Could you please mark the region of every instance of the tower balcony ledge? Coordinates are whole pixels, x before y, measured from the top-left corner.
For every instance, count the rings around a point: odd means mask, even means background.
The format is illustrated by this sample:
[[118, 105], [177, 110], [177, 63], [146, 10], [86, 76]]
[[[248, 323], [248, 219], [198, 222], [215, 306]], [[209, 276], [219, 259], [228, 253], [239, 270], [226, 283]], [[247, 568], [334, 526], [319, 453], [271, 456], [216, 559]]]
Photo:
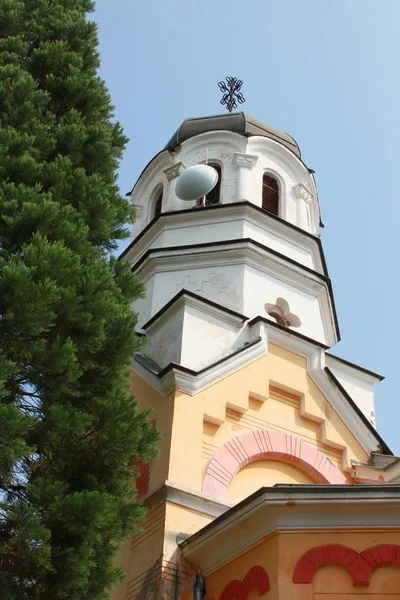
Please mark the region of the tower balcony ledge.
[[280, 218], [261, 209], [250, 202], [240, 202], [187, 209], [162, 213], [134, 238], [129, 246], [122, 254], [120, 258], [128, 261], [134, 266], [149, 250], [185, 246], [189, 244], [198, 245], [228, 241], [234, 239], [251, 239], [272, 249], [322, 274], [327, 275], [327, 271], [321, 243], [319, 237], [308, 233]]

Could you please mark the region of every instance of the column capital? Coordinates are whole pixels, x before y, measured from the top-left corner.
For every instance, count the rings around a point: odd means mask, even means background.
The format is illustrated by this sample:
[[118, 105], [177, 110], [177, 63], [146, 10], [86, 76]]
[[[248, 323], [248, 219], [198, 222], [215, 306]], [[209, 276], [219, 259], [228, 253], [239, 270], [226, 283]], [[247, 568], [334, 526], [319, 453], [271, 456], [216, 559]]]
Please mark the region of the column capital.
[[169, 181], [171, 181], [179, 176], [185, 169], [185, 167], [182, 162], [180, 162], [176, 164], [170, 167], [169, 167], [163, 171]]
[[258, 156], [242, 153], [234, 153], [233, 158], [233, 163], [235, 164], [239, 167], [250, 169], [257, 163]]
[[313, 198], [313, 194], [301, 183], [300, 183], [293, 187], [296, 198], [301, 199], [302, 199], [308, 204], [311, 200]]

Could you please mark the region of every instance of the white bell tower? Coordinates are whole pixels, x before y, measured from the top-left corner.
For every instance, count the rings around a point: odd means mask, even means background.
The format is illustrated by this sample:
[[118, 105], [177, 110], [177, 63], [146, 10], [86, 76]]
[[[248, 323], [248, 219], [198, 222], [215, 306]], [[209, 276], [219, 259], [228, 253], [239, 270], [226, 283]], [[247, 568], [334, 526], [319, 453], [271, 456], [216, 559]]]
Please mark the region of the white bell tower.
[[[146, 286], [146, 297], [136, 302], [133, 308], [139, 315], [138, 328], [147, 338], [145, 354], [162, 369], [172, 362], [196, 371], [229, 354], [259, 336], [259, 323], [268, 320], [283, 329], [296, 327], [296, 333], [329, 348], [338, 341], [339, 335], [331, 285], [327, 272], [319, 234], [320, 215], [314, 176], [302, 161], [299, 147], [293, 138], [241, 113], [185, 120], [168, 144], [145, 168], [131, 193], [137, 216], [130, 245], [123, 255]], [[199, 201], [185, 202], [176, 197], [175, 186], [178, 178], [188, 167], [207, 162], [217, 170], [220, 180], [207, 197], [206, 207], [199, 206]], [[267, 311], [264, 305], [281, 306], [282, 318], [271, 310]], [[283, 317], [285, 312], [297, 317], [291, 322]]]

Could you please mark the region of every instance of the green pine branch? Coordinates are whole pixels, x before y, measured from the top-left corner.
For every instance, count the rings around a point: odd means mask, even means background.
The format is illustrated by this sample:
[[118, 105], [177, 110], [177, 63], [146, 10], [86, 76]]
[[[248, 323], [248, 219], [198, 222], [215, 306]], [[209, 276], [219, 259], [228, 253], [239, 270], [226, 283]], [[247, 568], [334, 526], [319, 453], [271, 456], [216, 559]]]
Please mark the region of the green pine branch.
[[0, 596], [6, 600], [104, 599], [121, 574], [114, 566], [118, 543], [132, 533], [144, 510], [135, 499], [132, 462], [154, 456], [158, 434], [130, 394], [130, 364], [141, 343], [135, 334], [136, 319], [129, 306], [144, 291], [127, 267], [109, 254], [127, 234], [126, 225], [132, 218], [132, 206], [120, 195], [116, 182], [116, 171], [127, 140], [113, 118], [112, 105], [107, 89], [96, 73], [99, 66], [96, 25], [85, 18], [94, 6], [89, 0], [0, 0], [0, 559]]

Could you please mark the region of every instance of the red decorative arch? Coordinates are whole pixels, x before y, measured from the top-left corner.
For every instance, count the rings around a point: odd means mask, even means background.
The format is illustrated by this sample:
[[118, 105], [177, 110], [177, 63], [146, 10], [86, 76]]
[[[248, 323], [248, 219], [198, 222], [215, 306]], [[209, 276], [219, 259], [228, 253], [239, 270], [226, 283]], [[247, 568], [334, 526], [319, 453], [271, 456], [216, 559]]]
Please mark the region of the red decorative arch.
[[265, 570], [260, 566], [253, 566], [248, 572], [242, 582], [237, 598], [237, 600], [247, 600], [249, 593], [252, 589], [257, 589], [260, 596], [267, 593], [270, 589], [270, 585], [268, 576]]
[[348, 567], [358, 558], [359, 554], [354, 550], [342, 545], [333, 544], [329, 545], [324, 545], [312, 548], [303, 555], [297, 563], [293, 575], [293, 583], [311, 583], [315, 573], [321, 567], [327, 565], [340, 565], [344, 567], [348, 570]]
[[265, 570], [260, 566], [254, 566], [247, 573], [242, 582], [238, 580], [232, 580], [224, 589], [219, 600], [247, 600], [249, 593], [252, 589], [257, 589], [260, 596], [266, 594], [270, 589], [270, 585], [268, 576]]
[[225, 497], [229, 486], [235, 474], [242, 468], [249, 463], [265, 459], [277, 459], [292, 463], [299, 466], [315, 481], [319, 483], [343, 484], [348, 483], [343, 474], [319, 451], [311, 445], [297, 437], [278, 431], [270, 429], [252, 431], [240, 434], [226, 442], [216, 453], [208, 465], [203, 484], [203, 492], [221, 498]]
[[349, 566], [349, 571], [353, 578], [354, 585], [368, 585], [372, 572], [380, 566], [395, 566], [400, 567], [400, 546], [388, 544], [381, 544], [367, 549], [360, 553], [356, 561]]
[[396, 566], [400, 567], [400, 546], [396, 545], [384, 544], [378, 545], [367, 549], [360, 553], [348, 547], [334, 544], [315, 547], [304, 554], [297, 563], [293, 575], [293, 583], [311, 583], [315, 572], [322, 566], [335, 564], [343, 566], [351, 576], [355, 586], [364, 586], [369, 585], [371, 574], [374, 570], [380, 566]]

